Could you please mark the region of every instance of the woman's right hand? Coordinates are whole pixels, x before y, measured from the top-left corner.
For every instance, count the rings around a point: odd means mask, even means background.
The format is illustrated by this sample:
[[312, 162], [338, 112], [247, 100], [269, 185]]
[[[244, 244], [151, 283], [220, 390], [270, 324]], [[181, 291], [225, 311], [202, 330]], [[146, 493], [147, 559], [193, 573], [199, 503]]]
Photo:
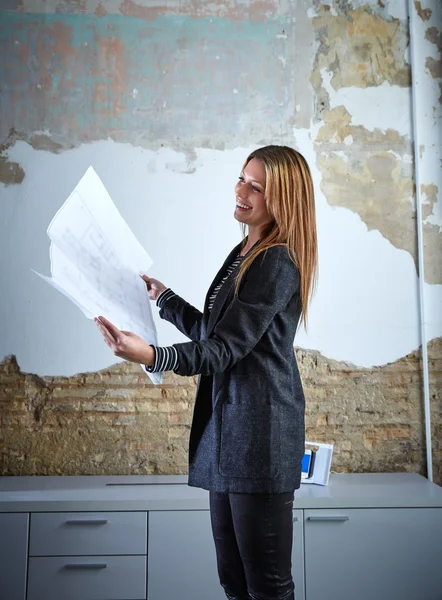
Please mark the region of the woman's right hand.
[[148, 295], [151, 300], [155, 301], [163, 291], [167, 289], [165, 285], [159, 281], [153, 278], [151, 278], [146, 275], [140, 275], [143, 280], [146, 284], [148, 292]]

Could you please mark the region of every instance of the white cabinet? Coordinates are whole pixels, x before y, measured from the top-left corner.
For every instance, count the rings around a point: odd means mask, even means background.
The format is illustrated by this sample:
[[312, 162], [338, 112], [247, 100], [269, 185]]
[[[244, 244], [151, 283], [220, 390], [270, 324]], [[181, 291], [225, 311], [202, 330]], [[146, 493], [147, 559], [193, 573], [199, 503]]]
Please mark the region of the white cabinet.
[[33, 513], [31, 517], [28, 584], [27, 600], [105, 600], [145, 600], [147, 591], [147, 512], [111, 512]]
[[149, 513], [148, 585], [148, 600], [225, 600], [225, 594], [218, 580], [215, 548], [212, 536], [209, 511], [184, 510], [186, 511], [154, 511]]
[[[218, 579], [215, 548], [211, 530], [209, 511], [188, 511], [154, 511], [149, 513], [148, 591], [148, 600], [220, 600], [225, 600], [225, 595]], [[303, 520], [303, 510], [294, 510], [293, 517], [294, 540], [292, 555], [293, 574], [295, 580], [297, 600], [304, 600]]]
[[304, 510], [306, 600], [355, 600], [442, 600], [442, 508], [377, 508], [376, 509]]
[[[158, 477], [104, 477], [0, 478], [0, 600], [201, 600], [225, 600], [224, 592], [219, 583], [214, 542], [212, 538], [207, 492], [186, 485], [185, 479]], [[328, 487], [305, 486], [296, 492], [293, 519], [292, 567], [296, 600], [442, 600], [442, 489], [418, 474], [351, 474], [333, 475]]]
[[0, 599], [11, 600], [25, 600], [26, 590], [26, 575], [28, 548], [28, 531], [29, 515], [25, 513], [2, 513], [0, 516]]

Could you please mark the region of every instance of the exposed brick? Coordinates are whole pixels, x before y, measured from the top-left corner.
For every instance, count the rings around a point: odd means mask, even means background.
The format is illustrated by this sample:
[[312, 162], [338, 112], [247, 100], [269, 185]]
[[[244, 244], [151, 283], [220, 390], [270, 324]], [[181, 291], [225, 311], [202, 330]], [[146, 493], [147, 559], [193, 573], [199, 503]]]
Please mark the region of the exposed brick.
[[[183, 378], [168, 372], [161, 387], [152, 385], [139, 366], [123, 362], [103, 371], [68, 377], [39, 377], [21, 372], [14, 357], [7, 357], [0, 365], [0, 474], [110, 474], [185, 473], [187, 468], [187, 449], [197, 377]], [[369, 370], [329, 359], [316, 352], [297, 349], [297, 356], [306, 396], [306, 439], [336, 444], [332, 469], [340, 472], [413, 471], [425, 474], [425, 455], [421, 367], [418, 353], [413, 353], [394, 363]], [[441, 483], [442, 433], [442, 337], [429, 343], [434, 480]]]

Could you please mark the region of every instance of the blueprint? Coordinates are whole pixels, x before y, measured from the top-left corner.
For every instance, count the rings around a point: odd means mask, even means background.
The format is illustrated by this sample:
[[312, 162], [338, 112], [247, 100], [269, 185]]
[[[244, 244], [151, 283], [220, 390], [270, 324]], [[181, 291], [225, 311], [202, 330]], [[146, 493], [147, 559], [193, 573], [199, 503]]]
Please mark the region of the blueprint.
[[[39, 276], [71, 300], [90, 319], [102, 315], [115, 324], [119, 329], [131, 331], [145, 340], [148, 344], [157, 345], [157, 335], [146, 287], [139, 275], [146, 272], [152, 266], [152, 260], [136, 238], [116, 208], [103, 184], [93, 168], [89, 168], [69, 197], [56, 214], [46, 231], [51, 241], [50, 249], [51, 277]], [[162, 382], [162, 373], [153, 373], [148, 376], [157, 384]]]

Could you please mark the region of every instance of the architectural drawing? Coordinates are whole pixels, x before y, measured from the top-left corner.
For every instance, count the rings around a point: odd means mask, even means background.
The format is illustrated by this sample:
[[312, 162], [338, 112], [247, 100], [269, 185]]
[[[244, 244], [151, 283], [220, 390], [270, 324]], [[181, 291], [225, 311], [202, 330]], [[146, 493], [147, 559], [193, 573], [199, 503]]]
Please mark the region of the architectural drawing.
[[[157, 335], [146, 287], [138, 273], [148, 271], [153, 262], [139, 243], [113, 203], [103, 184], [93, 168], [89, 167], [86, 173], [67, 200], [59, 210], [48, 227], [48, 235], [50, 239], [51, 278], [40, 276], [77, 305], [88, 319], [102, 314], [121, 329], [134, 332], [150, 344], [157, 345]], [[154, 383], [162, 383], [162, 374], [148, 374]]]

